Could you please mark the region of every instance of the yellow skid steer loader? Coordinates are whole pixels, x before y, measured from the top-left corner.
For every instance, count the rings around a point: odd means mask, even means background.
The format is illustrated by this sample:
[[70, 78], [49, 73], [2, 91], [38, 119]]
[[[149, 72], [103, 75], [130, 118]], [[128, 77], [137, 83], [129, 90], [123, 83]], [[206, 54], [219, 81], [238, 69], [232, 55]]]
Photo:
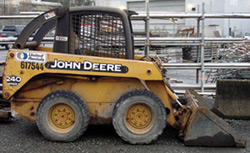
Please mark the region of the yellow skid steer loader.
[[[167, 123], [177, 130], [186, 145], [197, 146], [228, 146], [245, 147], [247, 141], [230, 127], [226, 123], [207, 108], [204, 99], [191, 90], [186, 92], [186, 103], [180, 101], [166, 82], [164, 69], [158, 57], [146, 57], [134, 56], [133, 35], [130, 16], [136, 14], [135, 12], [105, 7], [76, 7], [72, 8], [61, 8], [46, 12], [31, 21], [22, 32], [16, 41], [13, 49], [8, 52], [3, 75], [3, 98], [11, 101], [11, 112], [14, 117], [25, 118], [36, 123], [40, 131], [48, 140], [68, 142], [76, 140], [85, 132], [89, 124], [113, 124], [117, 133], [123, 140], [132, 144], [148, 144], [161, 135]], [[40, 47], [41, 41], [52, 28], [56, 28], [53, 47]], [[28, 42], [29, 38], [33, 33], [37, 31], [32, 41]], [[177, 103], [177, 107], [171, 103], [170, 98]]]

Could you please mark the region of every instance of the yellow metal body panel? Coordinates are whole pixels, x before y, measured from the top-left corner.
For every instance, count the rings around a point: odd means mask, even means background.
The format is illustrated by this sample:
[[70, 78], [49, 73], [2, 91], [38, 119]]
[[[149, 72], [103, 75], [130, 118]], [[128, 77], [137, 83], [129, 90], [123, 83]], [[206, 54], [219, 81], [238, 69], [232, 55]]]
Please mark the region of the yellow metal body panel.
[[[24, 85], [32, 78], [37, 75], [42, 74], [70, 74], [85, 76], [102, 76], [113, 77], [136, 78], [142, 80], [162, 80], [162, 76], [160, 70], [154, 65], [156, 64], [152, 62], [133, 60], [119, 59], [99, 57], [77, 55], [65, 54], [40, 52], [20, 50], [10, 50], [7, 56], [6, 64], [4, 72], [3, 81], [3, 98], [8, 99], [12, 96]], [[91, 64], [92, 69], [88, 69], [91, 67], [87, 64]]]
[[[44, 76], [28, 83], [14, 96], [12, 103], [12, 109], [15, 113], [20, 115], [30, 120], [35, 122], [36, 118], [36, 110], [40, 101], [48, 94], [53, 91], [63, 89], [70, 90], [75, 92], [81, 96], [87, 104], [90, 111], [91, 123], [98, 124], [111, 123], [113, 109], [116, 103], [121, 96], [130, 91], [137, 89], [145, 89], [145, 88], [138, 79], [130, 78], [126, 78], [104, 77], [99, 79], [95, 81], [91, 81], [86, 78], [78, 79], [74, 78], [64, 78], [64, 76], [50, 77], [52, 76]], [[169, 124], [175, 126], [175, 119], [173, 114], [172, 109], [167, 92], [164, 86], [163, 81], [147, 81], [146, 84], [150, 90], [158, 96], [162, 101], [166, 108], [170, 110], [167, 120]], [[53, 80], [50, 82], [45, 82], [45, 80]]]
[[11, 104], [11, 110], [12, 116], [14, 116], [16, 118], [28, 119], [30, 121], [35, 122], [36, 118], [36, 111], [41, 100], [41, 99], [20, 99], [16, 101], [12, 101]]
[[39, 46], [37, 49], [37, 51], [49, 52], [53, 52], [53, 48], [51, 47], [43, 46]]
[[[36, 111], [40, 101], [48, 94], [53, 91], [61, 89], [70, 90], [80, 95], [87, 104], [90, 111], [91, 123], [98, 124], [111, 123], [113, 108], [120, 97], [126, 93], [136, 89], [142, 89], [149, 90], [156, 94], [162, 101], [164, 105], [169, 111], [167, 119], [167, 122], [174, 127], [177, 127], [176, 122], [171, 104], [169, 100], [169, 92], [166, 87], [160, 70], [154, 62], [148, 61], [118, 59], [98, 57], [63, 54], [46, 52], [40, 52], [20, 50], [10, 50], [7, 57], [3, 80], [3, 97], [7, 99], [12, 98], [12, 104], [11, 105], [14, 115], [23, 117], [35, 122], [36, 118]], [[93, 66], [89, 69], [91, 64]]]

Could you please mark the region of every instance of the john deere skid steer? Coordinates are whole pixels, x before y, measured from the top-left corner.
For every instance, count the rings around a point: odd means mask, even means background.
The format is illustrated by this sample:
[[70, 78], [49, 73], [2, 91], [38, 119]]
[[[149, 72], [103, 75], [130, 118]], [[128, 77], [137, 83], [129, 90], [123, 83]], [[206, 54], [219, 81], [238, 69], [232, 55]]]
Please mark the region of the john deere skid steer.
[[[206, 107], [206, 102], [193, 91], [186, 91], [186, 102], [180, 102], [165, 80], [165, 71], [158, 57], [140, 57], [134, 55], [133, 35], [130, 16], [136, 14], [135, 12], [105, 7], [78, 7], [57, 9], [42, 14], [30, 22], [22, 32], [15, 43], [15, 49], [11, 49], [8, 53], [5, 66], [3, 80], [3, 97], [11, 102], [11, 112], [14, 117], [25, 118], [36, 123], [42, 134], [51, 141], [62, 141], [67, 142], [76, 140], [85, 132], [89, 124], [113, 124], [117, 133], [123, 140], [132, 144], [148, 144], [161, 135], [167, 123], [179, 131], [179, 136], [184, 139], [185, 145], [202, 146], [228, 146], [245, 147], [247, 141]], [[41, 42], [45, 35], [55, 26], [56, 32], [53, 47], [40, 47]], [[36, 30], [37, 31], [31, 42], [27, 40]], [[170, 99], [178, 105], [171, 104]]]

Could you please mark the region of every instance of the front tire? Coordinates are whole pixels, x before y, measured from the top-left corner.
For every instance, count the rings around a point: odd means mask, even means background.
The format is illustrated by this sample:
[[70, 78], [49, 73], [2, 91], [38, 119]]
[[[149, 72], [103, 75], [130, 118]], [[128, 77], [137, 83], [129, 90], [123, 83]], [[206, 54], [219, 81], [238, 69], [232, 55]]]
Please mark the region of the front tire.
[[122, 96], [118, 101], [115, 106], [113, 113], [113, 125], [117, 133], [123, 140], [132, 144], [148, 144], [157, 139], [159, 135], [161, 135], [166, 125], [166, 113], [165, 108], [160, 99], [153, 93], [149, 91], [145, 90], [134, 90]]
[[36, 119], [37, 125], [40, 131], [48, 140], [55, 141], [59, 141], [68, 142], [73, 141], [80, 137], [86, 130], [88, 126], [89, 122], [89, 113], [88, 106], [80, 96], [73, 92], [68, 90], [56, 90], [46, 96], [41, 102], [38, 107], [37, 112]]

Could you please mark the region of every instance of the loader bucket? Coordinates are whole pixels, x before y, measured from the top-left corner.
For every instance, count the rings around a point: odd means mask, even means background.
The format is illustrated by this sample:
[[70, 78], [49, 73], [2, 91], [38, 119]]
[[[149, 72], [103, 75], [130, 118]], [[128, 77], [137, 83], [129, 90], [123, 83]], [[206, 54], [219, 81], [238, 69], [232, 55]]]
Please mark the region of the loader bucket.
[[206, 101], [204, 104], [204, 99], [199, 101], [197, 100], [203, 98], [197, 94], [191, 94], [195, 92], [196, 91], [191, 91], [187, 90], [185, 96], [187, 100], [187, 106], [191, 107], [192, 114], [191, 115], [187, 124], [186, 128], [184, 132], [184, 144], [188, 146], [222, 146], [226, 146], [245, 147], [246, 145], [246, 140], [236, 131], [228, 125], [225, 121], [220, 118], [206, 107]]

